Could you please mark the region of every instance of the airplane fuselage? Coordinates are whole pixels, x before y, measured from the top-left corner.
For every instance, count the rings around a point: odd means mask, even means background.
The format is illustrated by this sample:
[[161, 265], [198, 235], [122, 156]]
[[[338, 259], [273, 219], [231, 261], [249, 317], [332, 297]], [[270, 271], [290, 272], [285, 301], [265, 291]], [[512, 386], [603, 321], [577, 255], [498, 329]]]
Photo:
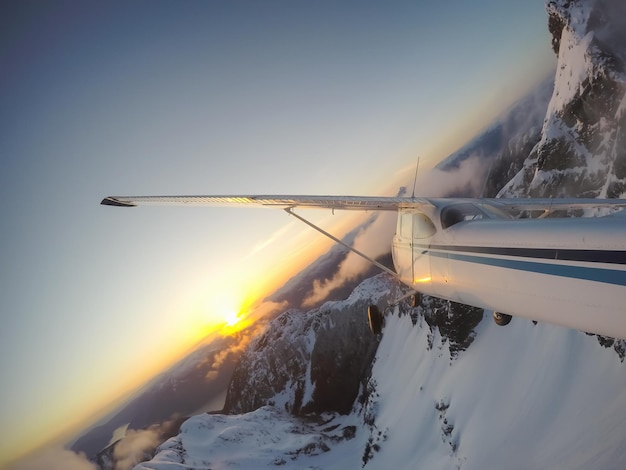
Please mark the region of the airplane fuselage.
[[392, 247], [394, 263], [401, 280], [419, 292], [466, 304], [515, 316], [553, 323], [608, 336], [626, 338], [626, 217], [512, 219], [506, 214], [484, 204], [456, 204], [452, 203], [423, 210], [408, 209], [399, 211], [397, 230]]

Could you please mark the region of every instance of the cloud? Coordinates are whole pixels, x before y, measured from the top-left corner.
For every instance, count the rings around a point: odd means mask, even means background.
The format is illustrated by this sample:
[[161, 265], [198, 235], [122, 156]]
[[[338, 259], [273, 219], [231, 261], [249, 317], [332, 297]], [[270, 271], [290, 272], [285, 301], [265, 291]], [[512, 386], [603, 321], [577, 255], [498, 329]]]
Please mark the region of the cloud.
[[[376, 215], [374, 221], [363, 229], [356, 237], [352, 246], [359, 251], [374, 259], [389, 252], [396, 223], [396, 214], [384, 212]], [[337, 271], [330, 279], [320, 280], [316, 278], [313, 282], [313, 290], [303, 301], [303, 307], [310, 307], [322, 301], [334, 290], [342, 286], [347, 282], [356, 278], [372, 267], [371, 263], [362, 257], [353, 252], [349, 252], [345, 258], [340, 264]]]
[[150, 458], [154, 450], [161, 442], [162, 438], [157, 426], [146, 430], [128, 430], [124, 438], [115, 445], [113, 453], [114, 466], [114, 470], [130, 470], [138, 463]]
[[273, 233], [265, 240], [257, 242], [249, 254], [245, 256], [244, 260], [246, 260], [263, 250], [277, 241], [284, 237], [287, 232], [293, 228], [293, 224], [286, 224], [277, 230]]
[[484, 185], [486, 181], [490, 161], [480, 156], [472, 156], [462, 161], [458, 167], [448, 170], [441, 170], [434, 168], [427, 173], [418, 176], [415, 192], [416, 196], [427, 197], [476, 197], [481, 194]]
[[218, 372], [218, 370], [223, 364], [230, 355], [235, 354], [242, 351], [245, 347], [249, 341], [247, 337], [239, 340], [234, 344], [223, 350], [215, 354], [212, 359], [211, 370], [207, 374], [207, 380], [212, 372]]
[[[479, 152], [471, 154], [454, 166], [451, 165], [445, 169], [433, 168], [426, 171], [420, 171], [415, 182], [415, 197], [479, 197], [486, 183], [491, 164], [493, 160], [491, 157], [487, 158]], [[407, 166], [396, 173], [394, 177], [394, 184], [387, 192], [396, 192], [398, 186], [404, 187], [405, 193], [400, 196], [410, 197], [414, 183], [415, 166]]]
[[244, 352], [250, 341], [263, 332], [271, 318], [271, 313], [275, 311], [281, 305], [273, 302], [265, 302], [255, 310], [255, 312], [251, 315], [255, 318], [253, 323], [248, 327], [235, 333], [229, 335], [231, 342], [225, 347], [211, 355], [209, 355], [197, 364], [196, 367], [200, 368], [208, 365], [208, 369], [205, 375], [206, 381], [216, 380], [220, 374], [220, 370], [226, 361], [231, 360]]
[[98, 470], [97, 466], [88, 460], [84, 454], [78, 454], [72, 451], [57, 447], [48, 447], [29, 455], [9, 466], [7, 470], [38, 470], [42, 469], [51, 470]]
[[115, 443], [113, 447], [111, 467], [114, 470], [130, 470], [138, 463], [146, 461], [153, 457], [155, 450], [164, 440], [178, 432], [181, 420], [177, 415], [173, 415], [171, 419], [164, 421], [160, 424], [153, 425], [146, 429], [128, 429], [124, 437]]
[[212, 381], [217, 379], [219, 375], [219, 372], [215, 370], [210, 370], [206, 373], [205, 378], [208, 381]]

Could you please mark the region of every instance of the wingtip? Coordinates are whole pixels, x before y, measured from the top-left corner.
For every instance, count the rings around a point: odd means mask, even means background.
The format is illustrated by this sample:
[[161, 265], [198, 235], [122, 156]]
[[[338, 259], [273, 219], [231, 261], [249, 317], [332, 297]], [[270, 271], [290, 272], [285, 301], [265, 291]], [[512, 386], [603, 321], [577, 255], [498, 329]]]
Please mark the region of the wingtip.
[[136, 205], [132, 203], [126, 202], [124, 202], [114, 197], [106, 197], [101, 201], [101, 205], [105, 205], [119, 207], [135, 207]]

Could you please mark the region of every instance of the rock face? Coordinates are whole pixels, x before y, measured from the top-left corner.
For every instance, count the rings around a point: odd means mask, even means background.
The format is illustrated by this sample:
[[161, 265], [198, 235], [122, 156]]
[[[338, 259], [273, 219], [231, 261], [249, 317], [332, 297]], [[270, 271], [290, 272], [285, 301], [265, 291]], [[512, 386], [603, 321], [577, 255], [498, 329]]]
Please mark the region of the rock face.
[[542, 124], [553, 92], [554, 81], [551, 77], [543, 82], [538, 88], [519, 101], [500, 117], [483, 133], [479, 135], [466, 145], [439, 163], [436, 167], [443, 171], [453, 170], [461, 165], [463, 161], [472, 158], [485, 162], [484, 167], [487, 171], [481, 193], [477, 195], [467, 191], [449, 194], [452, 197], [495, 197], [505, 183], [515, 176], [523, 166], [524, 162], [541, 137]]
[[366, 313], [369, 303], [378, 304], [382, 309], [388, 299], [401, 289], [397, 282], [387, 275], [380, 275], [369, 279], [360, 284], [346, 300], [330, 302], [308, 312], [293, 310], [286, 312], [271, 322], [267, 330], [248, 346], [234, 372], [227, 394], [224, 411], [230, 413], [246, 413], [265, 405], [281, 407], [295, 415], [324, 411], [346, 413], [350, 411], [376, 351], [378, 340], [369, 330]]
[[475, 329], [484, 318], [484, 311], [481, 309], [437, 298], [424, 296], [420, 305], [421, 309], [418, 309], [411, 314], [414, 324], [418, 321], [419, 315], [423, 315], [425, 321], [429, 328], [429, 343], [432, 348], [433, 338], [436, 333], [447, 342], [451, 359], [455, 359], [463, 351], [467, 350], [475, 339]]
[[626, 7], [623, 2], [608, 0], [587, 1], [581, 0], [549, 0], [547, 6], [553, 48], [558, 56], [554, 90], [543, 125], [539, 142], [533, 147], [520, 170], [498, 194], [504, 197], [618, 197], [626, 193], [626, 32]]

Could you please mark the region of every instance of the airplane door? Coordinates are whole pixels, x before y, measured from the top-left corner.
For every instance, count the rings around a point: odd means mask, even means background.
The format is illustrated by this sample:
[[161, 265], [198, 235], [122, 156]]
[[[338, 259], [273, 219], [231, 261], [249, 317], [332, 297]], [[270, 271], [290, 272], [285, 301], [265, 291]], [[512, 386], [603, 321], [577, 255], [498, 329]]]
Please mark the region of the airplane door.
[[400, 213], [398, 217], [398, 221], [396, 233], [393, 240], [393, 247], [392, 254], [396, 271], [403, 282], [410, 285], [414, 277], [413, 274], [412, 249], [413, 243], [412, 239], [413, 227], [413, 214], [409, 213]]
[[430, 240], [436, 232], [436, 228], [429, 217], [422, 213], [414, 213], [412, 217], [412, 277], [413, 283], [419, 291], [419, 285], [430, 284], [432, 279], [431, 268], [431, 255], [429, 247]]
[[431, 257], [429, 247], [430, 240], [436, 229], [429, 217], [422, 213], [408, 212], [399, 214], [397, 231], [393, 243], [393, 257], [396, 270], [402, 281], [409, 285], [414, 285], [418, 291], [423, 289], [425, 294], [430, 292], [427, 286], [431, 284]]

